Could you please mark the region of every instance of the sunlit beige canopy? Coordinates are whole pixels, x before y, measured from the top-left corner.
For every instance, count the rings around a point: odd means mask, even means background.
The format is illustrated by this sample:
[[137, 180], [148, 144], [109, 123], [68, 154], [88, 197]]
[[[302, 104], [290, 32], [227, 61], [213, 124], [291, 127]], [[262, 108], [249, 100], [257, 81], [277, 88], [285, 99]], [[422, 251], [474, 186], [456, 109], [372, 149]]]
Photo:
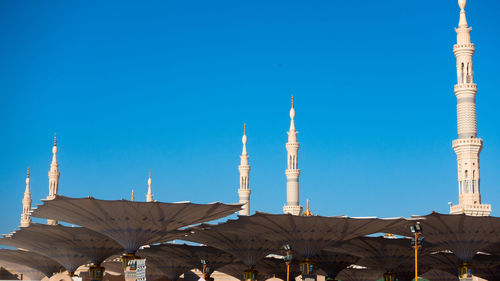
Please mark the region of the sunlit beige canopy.
[[344, 281], [374, 281], [382, 278], [384, 273], [382, 270], [374, 269], [366, 269], [352, 268], [349, 268], [342, 270], [337, 276], [338, 279]]
[[238, 220], [233, 223], [219, 226], [221, 231], [230, 231], [247, 232], [264, 239], [278, 243], [282, 246], [289, 243], [293, 251], [306, 258], [312, 258], [322, 250], [337, 243], [357, 237], [375, 233], [382, 232], [387, 228], [396, 227], [401, 224], [403, 220], [399, 218], [393, 219], [361, 218], [354, 218], [343, 216], [330, 217], [314, 216], [296, 216], [289, 214], [271, 214], [259, 212], [251, 216], [240, 216]]
[[243, 271], [247, 269], [249, 267], [248, 266], [239, 261], [237, 261], [230, 264], [224, 266], [217, 270], [220, 272], [224, 273], [242, 281], [244, 280], [243, 275]]
[[337, 253], [323, 250], [318, 254], [313, 257], [313, 259], [316, 263], [318, 267], [324, 272], [326, 276], [332, 279], [335, 279], [338, 273], [349, 266], [355, 264], [360, 258], [353, 255], [342, 253]]
[[44, 204], [33, 211], [33, 217], [48, 218], [66, 222], [86, 227], [114, 239], [129, 253], [135, 253], [141, 246], [173, 240], [171, 232], [183, 227], [224, 217], [234, 213], [241, 209], [241, 204], [224, 204], [220, 203], [204, 204], [182, 203], [142, 202], [123, 200], [100, 200], [92, 198], [71, 198], [58, 195], [54, 200], [44, 200]]
[[24, 227], [0, 239], [0, 244], [25, 249], [49, 257], [63, 265], [68, 272], [73, 272], [80, 266], [88, 263], [92, 263], [98, 265], [108, 257], [123, 251], [122, 247], [112, 239], [89, 229], [82, 227], [67, 227], [59, 225], [49, 225], [32, 223], [29, 227]]
[[238, 220], [229, 220], [228, 222], [216, 225], [203, 224], [189, 229], [190, 233], [183, 240], [194, 242], [211, 246], [231, 254], [243, 262], [248, 267], [255, 267], [259, 261], [268, 255], [279, 250], [281, 243], [267, 239], [251, 231], [247, 231], [246, 229], [238, 228], [239, 225]]
[[[172, 281], [174, 281], [178, 279], [180, 275], [194, 268], [192, 263], [193, 257], [188, 255], [190, 251], [185, 249], [184, 245], [162, 244], [164, 245], [156, 245], [139, 250], [137, 253], [141, 258], [146, 258], [146, 268], [153, 267], [162, 273]], [[185, 252], [186, 256], [180, 255], [181, 252]], [[176, 250], [171, 250], [174, 248], [179, 248]]]
[[[40, 280], [47, 276], [43, 273], [39, 271], [29, 267], [12, 263], [0, 261], [0, 267], [2, 267], [13, 273], [21, 274], [24, 276], [22, 276], [24, 280]], [[2, 279], [5, 280], [7, 279]]]
[[420, 276], [430, 281], [459, 281], [459, 280], [456, 274], [454, 275], [448, 272], [442, 270], [436, 269], [431, 269]]
[[51, 277], [53, 273], [59, 272], [63, 267], [62, 265], [48, 257], [32, 252], [22, 250], [0, 249], [0, 264], [4, 263], [22, 266], [24, 266], [43, 273], [46, 277]]
[[[470, 216], [463, 214], [454, 215], [442, 214], [434, 212], [422, 217], [423, 234], [425, 237], [425, 241], [441, 246], [451, 251], [458, 257], [460, 262], [470, 262], [475, 254], [479, 251], [486, 248], [491, 245], [500, 242], [500, 218], [489, 216]], [[407, 236], [412, 235], [408, 227], [397, 226], [392, 229], [392, 233]]]

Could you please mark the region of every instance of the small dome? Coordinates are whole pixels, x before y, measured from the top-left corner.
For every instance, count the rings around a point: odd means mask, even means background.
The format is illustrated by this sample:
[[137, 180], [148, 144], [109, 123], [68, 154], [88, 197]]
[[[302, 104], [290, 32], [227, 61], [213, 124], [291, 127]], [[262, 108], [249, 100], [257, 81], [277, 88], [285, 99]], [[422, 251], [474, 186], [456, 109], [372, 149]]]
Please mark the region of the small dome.
[[247, 134], [243, 135], [242, 139], [242, 143], [245, 144], [247, 143], [247, 136], [246, 135]]
[[294, 119], [295, 115], [295, 111], [293, 107], [290, 109], [290, 118], [293, 119]]

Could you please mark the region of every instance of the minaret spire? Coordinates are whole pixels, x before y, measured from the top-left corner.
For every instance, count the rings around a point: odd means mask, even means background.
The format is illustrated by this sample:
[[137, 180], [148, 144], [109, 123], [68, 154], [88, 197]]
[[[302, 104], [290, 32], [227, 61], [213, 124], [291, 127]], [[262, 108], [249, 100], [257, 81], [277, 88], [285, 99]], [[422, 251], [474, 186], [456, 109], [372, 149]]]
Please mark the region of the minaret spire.
[[300, 215], [302, 208], [299, 204], [299, 179], [300, 171], [298, 168], [298, 156], [299, 144], [297, 141], [297, 135], [298, 133], [295, 128], [295, 124], [294, 120], [295, 116], [295, 112], [293, 100], [293, 95], [291, 98], [291, 108], [289, 113], [290, 117], [290, 128], [288, 132], [288, 142], [286, 143], [287, 157], [287, 168], [285, 173], [287, 178], [287, 200], [286, 204], [283, 208], [284, 214]]
[[30, 226], [32, 221], [31, 218], [31, 206], [32, 202], [30, 190], [30, 173], [29, 168], [28, 166], [26, 181], [26, 188], [24, 193], [24, 197], [22, 201], [23, 207], [21, 218], [21, 227], [26, 227]]
[[134, 191], [132, 188], [131, 197], [130, 201], [135, 201], [135, 198]]
[[247, 153], [246, 142], [247, 144], [246, 128], [246, 124], [244, 124], [244, 130], [242, 140], [243, 147], [242, 150], [242, 154], [240, 157], [240, 164], [238, 168], [240, 175], [240, 187], [238, 191], [239, 199], [239, 203], [244, 204], [241, 211], [239, 213], [240, 215], [244, 215], [248, 216], [250, 213], [250, 197], [251, 191], [249, 188], [249, 175], [250, 167], [248, 161], [249, 157]]
[[151, 170], [149, 171], [148, 186], [148, 191], [146, 197], [146, 202], [153, 202], [154, 200], [153, 201], [153, 196], [151, 186], [152, 182], [151, 177]]
[[489, 215], [491, 211], [491, 205], [487, 204], [481, 204], [480, 185], [479, 155], [483, 145], [483, 140], [477, 137], [477, 129], [475, 97], [477, 92], [477, 86], [474, 82], [473, 75], [473, 67], [472, 58], [475, 51], [475, 46], [471, 42], [470, 34], [471, 30], [467, 23], [465, 10], [466, 0], [458, 0], [460, 11], [459, 25], [456, 29], [457, 37], [457, 44], [454, 45], [453, 50], [456, 57], [457, 77], [457, 83], [454, 87], [454, 91], [457, 99], [457, 122], [458, 138], [451, 143], [457, 155], [458, 180], [459, 190], [459, 204], [450, 206], [450, 213], [455, 214], [464, 213], [468, 215], [485, 216]]
[[[48, 174], [49, 182], [49, 194], [47, 198], [48, 199], [50, 200], [55, 198], [55, 197], [58, 193], [58, 186], [60, 174], [58, 167], [57, 156], [57, 136], [55, 133], [54, 138], [54, 144], [52, 149], [53, 157], [52, 155], [52, 160]], [[48, 219], [46, 224], [53, 225], [57, 225], [57, 221], [55, 220]]]

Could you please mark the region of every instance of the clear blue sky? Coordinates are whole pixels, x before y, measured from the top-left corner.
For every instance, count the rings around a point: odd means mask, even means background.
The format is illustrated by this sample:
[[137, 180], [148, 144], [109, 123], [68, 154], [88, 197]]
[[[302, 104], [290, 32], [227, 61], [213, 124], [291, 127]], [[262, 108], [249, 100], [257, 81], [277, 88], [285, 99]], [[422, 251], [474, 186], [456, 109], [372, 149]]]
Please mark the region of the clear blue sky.
[[[447, 201], [458, 202], [455, 155], [450, 142], [456, 138], [455, 58], [452, 53], [459, 13], [455, 0], [382, 1], [16, 1], [0, 1], [0, 156], [0, 233], [6, 233], [18, 226], [27, 165], [31, 167], [32, 196], [36, 204], [48, 194], [48, 173], [54, 131], [59, 139], [60, 194], [75, 197], [91, 196], [109, 199], [129, 198], [131, 189], [135, 189], [137, 199], [145, 200], [148, 169], [152, 170], [154, 199], [167, 202], [187, 200], [200, 203], [237, 201], [238, 172], [242, 127], [246, 121], [251, 170], [251, 210], [280, 213], [285, 202], [285, 145], [289, 123], [290, 94], [295, 94], [297, 135], [301, 146], [299, 153], [301, 204], [309, 197], [313, 213], [324, 215], [379, 216], [388, 217], [448, 211]], [[498, 73], [500, 37], [499, 1], [468, 0], [467, 12], [477, 50], [474, 58], [475, 80], [478, 84], [478, 128], [485, 145], [481, 155], [482, 201], [493, 204], [493, 215], [500, 215], [500, 129]]]

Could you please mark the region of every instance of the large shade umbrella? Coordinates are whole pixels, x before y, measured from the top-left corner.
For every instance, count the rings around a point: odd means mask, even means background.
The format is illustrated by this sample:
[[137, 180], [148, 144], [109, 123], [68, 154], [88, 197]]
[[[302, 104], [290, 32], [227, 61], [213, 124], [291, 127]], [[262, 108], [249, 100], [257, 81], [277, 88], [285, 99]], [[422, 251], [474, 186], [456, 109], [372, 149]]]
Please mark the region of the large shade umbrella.
[[112, 238], [122, 246], [127, 253], [133, 254], [143, 245], [148, 245], [172, 240], [177, 237], [171, 233], [182, 227], [217, 219], [230, 215], [240, 210], [242, 204], [223, 204], [218, 202], [210, 204], [196, 204], [187, 202], [177, 203], [149, 202], [140, 202], [124, 200], [101, 200], [90, 197], [86, 198], [72, 198], [58, 195], [53, 200], [44, 200], [44, 204], [33, 211], [33, 216], [67, 222], [85, 227]]
[[17, 265], [23, 267], [27, 267], [42, 273], [47, 277], [51, 277], [53, 273], [59, 272], [63, 267], [62, 265], [50, 258], [30, 251], [20, 250], [0, 249], [0, 264], [4, 263], [8, 264]]
[[25, 249], [51, 258], [64, 266], [66, 270], [72, 274], [79, 266], [90, 263], [98, 267], [105, 259], [114, 254], [120, 253], [124, 250], [120, 245], [110, 238], [89, 229], [82, 227], [69, 227], [58, 225], [49, 225], [32, 223], [29, 227], [24, 227], [0, 239], [0, 244]]
[[[472, 277], [472, 259], [477, 252], [490, 246], [500, 242], [500, 218], [489, 216], [470, 216], [463, 214], [449, 215], [434, 212], [428, 215], [420, 217], [426, 242], [429, 242], [442, 247], [452, 252], [458, 259], [460, 271], [460, 277]], [[396, 234], [408, 236], [412, 236], [409, 227], [395, 226], [391, 231]]]

